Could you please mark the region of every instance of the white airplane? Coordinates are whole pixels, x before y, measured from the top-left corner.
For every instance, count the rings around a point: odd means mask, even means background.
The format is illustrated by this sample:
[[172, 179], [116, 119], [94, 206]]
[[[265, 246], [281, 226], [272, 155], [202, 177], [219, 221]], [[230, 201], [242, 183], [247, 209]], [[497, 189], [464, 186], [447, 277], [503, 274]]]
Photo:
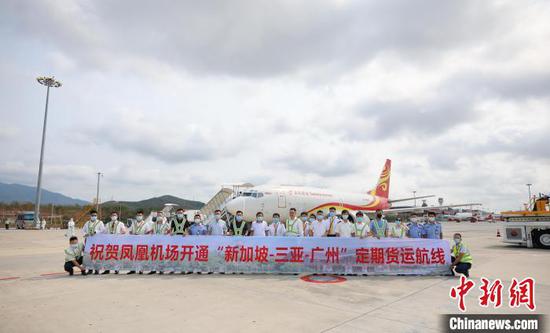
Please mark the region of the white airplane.
[[430, 195], [391, 200], [389, 194], [391, 167], [391, 160], [387, 159], [376, 186], [373, 190], [363, 193], [341, 192], [318, 188], [293, 186], [263, 186], [253, 187], [243, 191], [236, 197], [228, 202], [225, 207], [230, 214], [235, 215], [237, 211], [242, 211], [244, 220], [253, 221], [257, 212], [262, 212], [266, 220], [270, 221], [273, 213], [279, 213], [282, 220], [286, 219], [290, 208], [295, 208], [298, 215], [302, 212], [313, 213], [321, 209], [326, 215], [330, 207], [335, 207], [338, 214], [345, 209], [354, 214], [358, 211], [364, 212], [382, 210], [386, 213], [422, 212], [428, 210], [442, 210], [452, 207], [480, 205], [478, 204], [446, 205], [434, 207], [413, 207], [391, 209], [391, 203], [431, 197], [435, 195]]

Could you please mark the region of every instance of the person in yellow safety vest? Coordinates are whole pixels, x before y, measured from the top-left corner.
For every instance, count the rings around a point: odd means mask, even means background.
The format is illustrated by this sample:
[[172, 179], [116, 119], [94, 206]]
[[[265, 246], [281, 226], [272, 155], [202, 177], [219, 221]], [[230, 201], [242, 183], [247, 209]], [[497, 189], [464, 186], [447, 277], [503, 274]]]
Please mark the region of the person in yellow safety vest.
[[[123, 222], [119, 221], [118, 220], [118, 214], [116, 211], [112, 212], [111, 213], [111, 221], [105, 224], [105, 228], [104, 232], [108, 234], [118, 235], [122, 234], [126, 234], [127, 231], [125, 226]], [[110, 270], [105, 270], [102, 274], [102, 275], [106, 274], [110, 274]], [[119, 274], [119, 269], [115, 270], [115, 274]]]
[[370, 231], [373, 237], [380, 239], [388, 236], [388, 225], [387, 220], [383, 218], [382, 210], [377, 210], [376, 213], [376, 218], [370, 222]]
[[303, 223], [302, 222], [297, 216], [295, 208], [290, 208], [289, 213], [289, 217], [286, 221], [285, 224], [286, 232], [285, 236], [289, 236], [300, 237], [304, 235]]
[[408, 227], [402, 223], [400, 219], [398, 217], [390, 227], [389, 236], [393, 238], [406, 238], [407, 236]]
[[[153, 226], [149, 223], [144, 220], [144, 212], [141, 210], [139, 210], [136, 215], [135, 221], [132, 224], [130, 228], [130, 234], [135, 235], [143, 235], [152, 233]], [[131, 270], [126, 274], [135, 274], [136, 272], [135, 270]], [[143, 270], [139, 270], [139, 274], [143, 274]]]
[[455, 276], [455, 272], [469, 277], [469, 271], [472, 266], [472, 258], [469, 250], [462, 241], [461, 233], [455, 233], [453, 239], [454, 237], [454, 244], [451, 250], [451, 262], [452, 260], [451, 270]]
[[363, 212], [359, 211], [356, 214], [355, 222], [354, 227], [354, 237], [358, 237], [362, 239], [368, 237], [370, 230], [369, 226], [370, 220], [368, 216], [364, 216]]
[[239, 210], [238, 212], [237, 210], [235, 217], [233, 221], [229, 223], [229, 234], [235, 236], [246, 236], [249, 232], [249, 228], [250, 228], [249, 224], [245, 221], [243, 219], [243, 212]]
[[[86, 243], [86, 239], [96, 234], [103, 233], [105, 228], [102, 221], [98, 219], [98, 215], [96, 210], [91, 210], [89, 214], [91, 218], [84, 225], [82, 229], [84, 236], [84, 244]], [[93, 273], [97, 275], [99, 274], [99, 270], [94, 270]], [[90, 268], [87, 273], [91, 275], [92, 271]]]
[[327, 218], [328, 231], [327, 232], [327, 237], [336, 237], [336, 228], [340, 220], [336, 214], [336, 209], [335, 207], [331, 207], [330, 206], [329, 211]]
[[78, 242], [78, 238], [75, 236], [71, 236], [69, 240], [70, 244], [69, 248], [65, 249], [65, 259], [64, 270], [68, 272], [71, 277], [74, 273], [73, 267], [78, 267], [80, 270], [82, 275], [86, 275], [86, 271], [83, 265], [83, 256], [84, 244]]

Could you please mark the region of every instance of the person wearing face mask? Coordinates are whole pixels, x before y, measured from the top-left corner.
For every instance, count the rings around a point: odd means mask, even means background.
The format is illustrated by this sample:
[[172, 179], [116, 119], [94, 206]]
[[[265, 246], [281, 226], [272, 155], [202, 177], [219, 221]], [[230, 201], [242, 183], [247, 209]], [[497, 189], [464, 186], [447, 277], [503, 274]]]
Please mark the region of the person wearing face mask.
[[208, 235], [221, 236], [225, 236], [228, 232], [227, 223], [221, 217], [221, 210], [217, 209], [219, 210], [215, 210], [214, 215], [214, 219], [209, 222], [207, 227], [208, 233]]
[[286, 232], [286, 228], [283, 222], [282, 224], [280, 220], [280, 215], [277, 213], [273, 213], [272, 223], [268, 225], [268, 229], [267, 232], [268, 236], [285, 236]]
[[300, 237], [304, 235], [303, 223], [302, 222], [297, 216], [295, 208], [290, 208], [289, 213], [289, 217], [285, 222], [286, 236], [291, 236]]
[[257, 212], [256, 216], [256, 220], [251, 224], [250, 233], [251, 236], [261, 237], [265, 237], [267, 233], [268, 227], [267, 223], [264, 221], [262, 212]]
[[[162, 212], [157, 212], [157, 216], [153, 216], [151, 226], [151, 230], [150, 234], [155, 235], [166, 235], [170, 233], [170, 226], [165, 220]], [[150, 275], [155, 274], [158, 272], [156, 271], [150, 271], [148, 274]], [[159, 271], [160, 275], [164, 274], [164, 271], [160, 270]]]
[[239, 210], [240, 211], [237, 211], [234, 219], [230, 224], [229, 229], [229, 233], [230, 235], [239, 236], [245, 236], [248, 234], [249, 230], [249, 224], [245, 221], [243, 219], [243, 212]]
[[355, 222], [354, 227], [354, 237], [358, 237], [362, 239], [368, 237], [370, 231], [369, 224], [370, 220], [369, 220], [368, 216], [364, 216], [363, 212], [359, 211], [356, 214]]
[[[144, 220], [144, 213], [141, 209], [136, 213], [135, 222], [131, 224], [130, 230], [130, 234], [135, 235], [141, 235], [150, 234], [152, 231], [152, 225], [151, 225]], [[127, 274], [134, 274], [137, 272], [134, 270], [127, 272]], [[143, 274], [143, 270], [139, 270], [139, 274]]]
[[410, 223], [407, 225], [408, 229], [408, 230], [407, 234], [409, 238], [422, 238], [423, 233], [424, 235], [423, 225], [419, 223], [419, 220], [416, 214], [412, 213], [409, 219]]
[[194, 218], [194, 222], [191, 225], [188, 230], [190, 235], [198, 236], [202, 236], [206, 235], [207, 231], [207, 230], [206, 226], [202, 223], [201, 215], [199, 214], [195, 214]]
[[340, 220], [336, 214], [336, 209], [335, 207], [331, 207], [330, 206], [329, 211], [327, 218], [328, 229], [327, 233], [327, 237], [336, 237], [336, 228], [340, 221]]
[[465, 275], [467, 277], [469, 277], [469, 271], [472, 266], [472, 258], [469, 250], [464, 244], [460, 233], [455, 233], [453, 237], [454, 243], [451, 250], [451, 262], [452, 260], [451, 268], [451, 272], [454, 268], [453, 276], [454, 272]]
[[394, 223], [390, 226], [390, 232], [389, 230], [390, 237], [395, 238], [403, 238], [407, 237], [408, 227], [401, 222], [400, 218], [397, 218]]
[[423, 237], [429, 239], [442, 239], [443, 237], [441, 225], [437, 222], [436, 222], [435, 218], [436, 214], [433, 212], [429, 212], [428, 215], [428, 219], [427, 223], [424, 224], [423, 229]]
[[[87, 238], [92, 236], [96, 234], [100, 234], [104, 232], [105, 228], [104, 223], [98, 219], [98, 215], [96, 210], [91, 210], [89, 214], [90, 214], [90, 218], [83, 226], [82, 230], [84, 234], [84, 244]], [[94, 270], [93, 272], [95, 275], [99, 274], [99, 270]], [[90, 274], [92, 273], [91, 269], [86, 273]]]
[[[126, 234], [127, 231], [126, 228], [122, 222], [118, 221], [118, 213], [116, 212], [111, 212], [111, 218], [110, 216], [111, 221], [105, 224], [105, 233], [115, 235]], [[109, 274], [111, 270], [106, 270], [101, 274]], [[119, 269], [115, 270], [115, 274], [119, 273]]]
[[312, 223], [311, 227], [310, 234], [313, 237], [325, 237], [327, 236], [328, 228], [328, 220], [324, 219], [324, 215], [322, 210], [318, 210], [316, 216], [316, 220]]
[[64, 270], [72, 276], [74, 273], [73, 268], [76, 267], [80, 269], [82, 275], [86, 275], [86, 271], [83, 265], [83, 258], [84, 244], [78, 242], [78, 238], [75, 236], [71, 236], [69, 240], [70, 245], [65, 251], [65, 259]]
[[350, 237], [354, 237], [355, 232], [354, 227], [354, 225], [350, 222], [349, 217], [349, 213], [347, 210], [343, 210], [342, 213], [342, 218], [336, 227], [336, 236], [339, 237], [349, 238]]
[[312, 214], [314, 213], [310, 214], [304, 227], [304, 235], [307, 237], [311, 237], [313, 233], [313, 231], [312, 226], [316, 219], [316, 214]]
[[304, 232], [304, 236], [307, 236], [306, 227], [308, 219], [308, 213], [306, 212], [301, 212], [300, 215], [300, 219], [302, 223], [302, 228]]
[[184, 209], [180, 208], [178, 209], [177, 209], [175, 217], [171, 219], [170, 226], [170, 230], [172, 235], [184, 235], [187, 231], [187, 230], [190, 225], [187, 220], [187, 218], [185, 214], [184, 213]]
[[370, 222], [370, 226], [371, 234], [378, 239], [383, 238], [388, 236], [388, 221], [383, 218], [383, 214], [382, 210], [377, 210], [376, 213], [376, 218]]

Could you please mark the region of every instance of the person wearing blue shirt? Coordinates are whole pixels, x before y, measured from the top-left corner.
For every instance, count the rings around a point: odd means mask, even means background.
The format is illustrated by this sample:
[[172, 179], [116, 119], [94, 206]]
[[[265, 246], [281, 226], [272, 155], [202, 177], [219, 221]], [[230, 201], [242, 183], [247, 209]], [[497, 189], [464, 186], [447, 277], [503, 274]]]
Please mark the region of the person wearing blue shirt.
[[416, 214], [412, 213], [409, 219], [410, 223], [408, 223], [408, 229], [409, 229], [407, 233], [409, 238], [422, 238], [423, 234], [423, 225], [418, 223], [419, 219]]
[[189, 234], [192, 235], [206, 235], [207, 231], [206, 227], [202, 222], [200, 214], [196, 214], [194, 217], [194, 222], [189, 228]]
[[431, 239], [443, 239], [441, 224], [437, 223], [435, 219], [435, 213], [433, 212], [429, 212], [428, 215], [428, 221], [423, 227], [423, 234], [424, 238]]
[[370, 230], [373, 236], [379, 239], [385, 237], [387, 237], [388, 233], [388, 225], [387, 220], [383, 219], [382, 210], [377, 210], [376, 213], [376, 218], [370, 222]]

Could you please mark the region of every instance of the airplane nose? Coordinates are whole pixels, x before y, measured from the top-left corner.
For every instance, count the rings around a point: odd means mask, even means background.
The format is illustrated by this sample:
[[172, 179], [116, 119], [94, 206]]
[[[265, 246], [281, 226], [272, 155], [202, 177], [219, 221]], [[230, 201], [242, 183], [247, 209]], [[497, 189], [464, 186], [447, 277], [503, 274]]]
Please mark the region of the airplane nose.
[[235, 215], [238, 210], [244, 211], [244, 201], [242, 197], [238, 197], [234, 199], [233, 199], [226, 204], [226, 209], [230, 214]]

